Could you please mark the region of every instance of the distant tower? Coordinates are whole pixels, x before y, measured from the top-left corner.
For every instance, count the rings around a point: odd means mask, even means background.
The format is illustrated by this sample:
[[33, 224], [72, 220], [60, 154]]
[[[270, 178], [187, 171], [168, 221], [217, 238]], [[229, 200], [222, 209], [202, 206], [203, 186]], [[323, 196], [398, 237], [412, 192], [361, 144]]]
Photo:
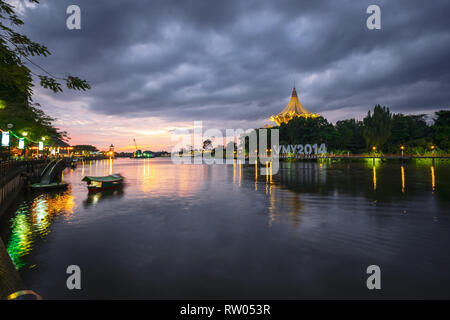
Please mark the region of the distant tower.
[[112, 143], [109, 148], [109, 151], [114, 153], [114, 146]]

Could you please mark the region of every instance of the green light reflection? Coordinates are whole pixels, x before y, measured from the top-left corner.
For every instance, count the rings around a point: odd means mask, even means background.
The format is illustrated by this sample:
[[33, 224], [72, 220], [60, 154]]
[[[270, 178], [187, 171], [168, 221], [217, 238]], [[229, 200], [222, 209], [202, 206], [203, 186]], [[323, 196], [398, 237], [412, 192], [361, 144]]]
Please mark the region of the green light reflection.
[[75, 205], [74, 198], [69, 189], [67, 192], [56, 194], [45, 194], [34, 198], [32, 202], [26, 203], [19, 208], [14, 216], [11, 220], [11, 233], [6, 244], [7, 251], [17, 269], [21, 269], [29, 265], [25, 258], [33, 249], [39, 239], [43, 239], [49, 234], [51, 230], [50, 226], [55, 217], [63, 214], [67, 220], [73, 215]]

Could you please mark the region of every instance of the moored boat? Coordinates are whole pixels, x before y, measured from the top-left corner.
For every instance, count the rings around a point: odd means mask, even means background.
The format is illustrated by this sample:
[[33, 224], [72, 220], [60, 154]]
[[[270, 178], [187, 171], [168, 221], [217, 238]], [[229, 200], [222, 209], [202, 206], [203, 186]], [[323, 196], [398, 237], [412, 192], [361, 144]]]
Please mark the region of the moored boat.
[[107, 190], [112, 189], [119, 188], [123, 186], [123, 177], [119, 174], [111, 174], [113, 175], [97, 177], [91, 176], [86, 176], [81, 180], [87, 182], [88, 191], [91, 192], [95, 192]]
[[54, 190], [65, 189], [68, 187], [68, 183], [56, 182], [52, 183], [37, 183], [30, 185], [30, 187], [32, 190], [39, 191], [47, 191]]

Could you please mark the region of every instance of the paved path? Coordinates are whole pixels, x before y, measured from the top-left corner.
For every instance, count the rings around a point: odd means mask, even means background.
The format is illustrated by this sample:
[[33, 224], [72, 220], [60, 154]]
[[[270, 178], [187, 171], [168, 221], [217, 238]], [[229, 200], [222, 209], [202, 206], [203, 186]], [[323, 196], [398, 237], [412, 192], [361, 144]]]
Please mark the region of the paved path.
[[12, 262], [8, 254], [3, 242], [0, 238], [0, 299], [6, 299], [8, 295], [17, 291], [25, 289], [18, 272]]

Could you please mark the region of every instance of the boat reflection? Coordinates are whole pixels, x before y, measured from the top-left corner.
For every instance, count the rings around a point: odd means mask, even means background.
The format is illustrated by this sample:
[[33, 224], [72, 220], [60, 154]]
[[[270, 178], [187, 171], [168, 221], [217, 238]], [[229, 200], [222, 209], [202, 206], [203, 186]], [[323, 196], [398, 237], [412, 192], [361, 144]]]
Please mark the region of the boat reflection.
[[70, 189], [64, 192], [57, 192], [42, 194], [32, 199], [30, 203], [25, 204], [18, 209], [11, 221], [11, 231], [6, 246], [8, 253], [17, 269], [21, 269], [27, 265], [23, 258], [31, 252], [37, 241], [44, 239], [51, 231], [51, 224], [57, 217], [62, 215], [69, 221], [76, 207], [74, 199]]
[[87, 198], [83, 203], [85, 207], [92, 206], [90, 205], [95, 205], [100, 201], [107, 199], [111, 199], [113, 197], [121, 198], [124, 194], [123, 188], [118, 189], [101, 191], [101, 192], [92, 193], [88, 194]]

